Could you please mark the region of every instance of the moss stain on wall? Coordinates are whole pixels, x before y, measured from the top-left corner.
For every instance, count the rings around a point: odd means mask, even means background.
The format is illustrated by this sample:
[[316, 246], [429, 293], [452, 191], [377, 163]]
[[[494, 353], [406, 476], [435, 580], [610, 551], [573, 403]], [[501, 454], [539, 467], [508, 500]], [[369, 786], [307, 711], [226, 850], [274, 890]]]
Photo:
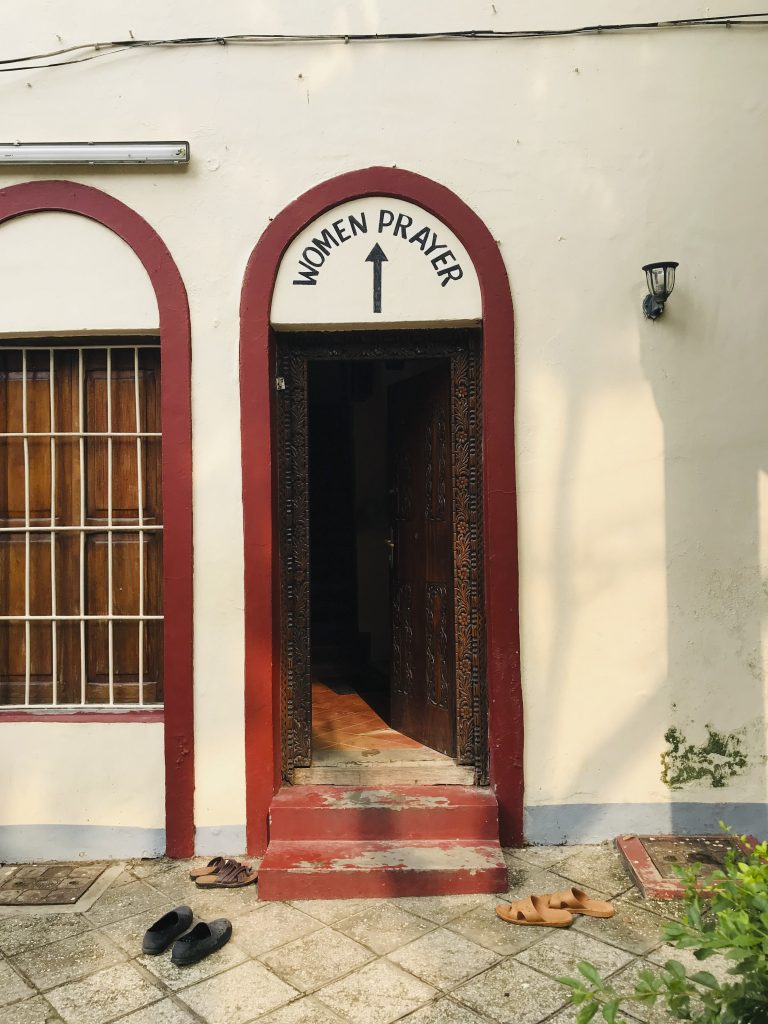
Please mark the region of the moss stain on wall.
[[679, 728], [671, 727], [664, 735], [669, 747], [661, 756], [662, 769], [661, 778], [664, 784], [675, 790], [681, 789], [687, 784], [704, 780], [713, 788], [724, 788], [729, 780], [744, 772], [748, 762], [742, 746], [742, 739], [738, 733], [724, 734], [707, 725], [708, 740], [700, 745], [689, 743]]

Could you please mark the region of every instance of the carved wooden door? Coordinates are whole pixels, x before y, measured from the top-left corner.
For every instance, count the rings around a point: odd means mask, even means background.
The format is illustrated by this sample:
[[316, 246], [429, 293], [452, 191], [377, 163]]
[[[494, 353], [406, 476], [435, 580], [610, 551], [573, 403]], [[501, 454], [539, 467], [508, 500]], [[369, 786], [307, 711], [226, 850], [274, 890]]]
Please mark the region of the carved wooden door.
[[448, 362], [389, 387], [389, 459], [392, 542], [392, 727], [432, 748], [454, 757], [456, 750], [455, 725], [455, 684], [451, 426], [451, 370]]

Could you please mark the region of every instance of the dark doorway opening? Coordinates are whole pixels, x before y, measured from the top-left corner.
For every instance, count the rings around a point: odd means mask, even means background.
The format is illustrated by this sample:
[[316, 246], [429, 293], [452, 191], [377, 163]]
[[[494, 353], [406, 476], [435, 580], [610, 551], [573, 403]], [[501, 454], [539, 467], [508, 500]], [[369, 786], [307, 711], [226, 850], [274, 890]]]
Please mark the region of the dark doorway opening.
[[453, 646], [453, 574], [450, 436], [450, 360], [422, 359], [309, 361], [307, 378], [309, 453], [310, 625], [313, 698], [312, 767], [355, 773], [374, 766], [384, 772], [404, 768], [413, 777], [458, 781], [455, 764], [446, 762], [456, 754]]
[[281, 335], [277, 361], [281, 573], [283, 766], [286, 778], [293, 782], [353, 784], [470, 783], [486, 779], [486, 710], [483, 671], [482, 560], [479, 332], [463, 330]]
[[373, 362], [309, 362], [308, 371], [311, 657], [313, 678], [338, 689], [353, 688], [388, 722], [390, 712], [389, 686], [391, 631], [389, 608], [389, 579], [386, 396], [382, 389], [383, 367]]

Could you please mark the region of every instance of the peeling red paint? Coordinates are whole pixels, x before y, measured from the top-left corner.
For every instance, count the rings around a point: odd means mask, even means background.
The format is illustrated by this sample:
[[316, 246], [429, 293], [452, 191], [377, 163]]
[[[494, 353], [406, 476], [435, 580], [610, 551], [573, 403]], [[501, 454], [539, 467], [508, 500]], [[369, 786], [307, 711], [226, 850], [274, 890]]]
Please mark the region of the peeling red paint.
[[277, 840], [333, 839], [432, 839], [499, 840], [498, 806], [492, 791], [475, 787], [451, 786], [394, 786], [385, 790], [378, 788], [329, 786], [296, 786], [282, 788], [270, 805], [270, 837]]
[[504, 892], [507, 884], [506, 866], [498, 843], [447, 842], [413, 842], [405, 844], [393, 842], [273, 842], [260, 868], [259, 898], [264, 900], [314, 898], [324, 899]]
[[393, 787], [389, 789], [354, 787], [298, 786], [282, 788], [273, 800], [270, 813], [270, 844], [260, 868], [260, 899], [336, 898], [384, 895], [427, 895], [505, 891], [506, 869], [498, 838], [498, 808], [493, 792], [475, 787], [443, 786]]

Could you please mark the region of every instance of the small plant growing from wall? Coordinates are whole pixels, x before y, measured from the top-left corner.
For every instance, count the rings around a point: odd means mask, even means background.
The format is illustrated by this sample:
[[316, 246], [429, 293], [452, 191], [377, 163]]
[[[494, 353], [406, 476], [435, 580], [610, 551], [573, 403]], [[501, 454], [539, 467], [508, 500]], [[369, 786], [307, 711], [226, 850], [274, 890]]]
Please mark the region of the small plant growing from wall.
[[[637, 1004], [650, 1008], [662, 999], [673, 1018], [703, 1024], [768, 1024], [768, 843], [764, 842], [744, 853], [734, 849], [727, 854], [724, 868], [713, 872], [702, 882], [702, 864], [679, 872], [685, 883], [685, 914], [681, 921], [664, 925], [663, 938], [679, 949], [692, 950], [695, 958], [702, 962], [702, 969], [691, 973], [677, 960], [669, 959], [662, 970], [641, 970], [633, 991], [622, 994], [588, 962], [578, 963], [579, 977], [563, 977], [558, 980], [571, 990], [571, 1004], [578, 1007], [577, 1024], [586, 1024], [596, 1018], [611, 1024], [626, 1020], [620, 1013], [622, 1005]], [[706, 969], [706, 959], [718, 954], [731, 962], [727, 980], [719, 980]]]

